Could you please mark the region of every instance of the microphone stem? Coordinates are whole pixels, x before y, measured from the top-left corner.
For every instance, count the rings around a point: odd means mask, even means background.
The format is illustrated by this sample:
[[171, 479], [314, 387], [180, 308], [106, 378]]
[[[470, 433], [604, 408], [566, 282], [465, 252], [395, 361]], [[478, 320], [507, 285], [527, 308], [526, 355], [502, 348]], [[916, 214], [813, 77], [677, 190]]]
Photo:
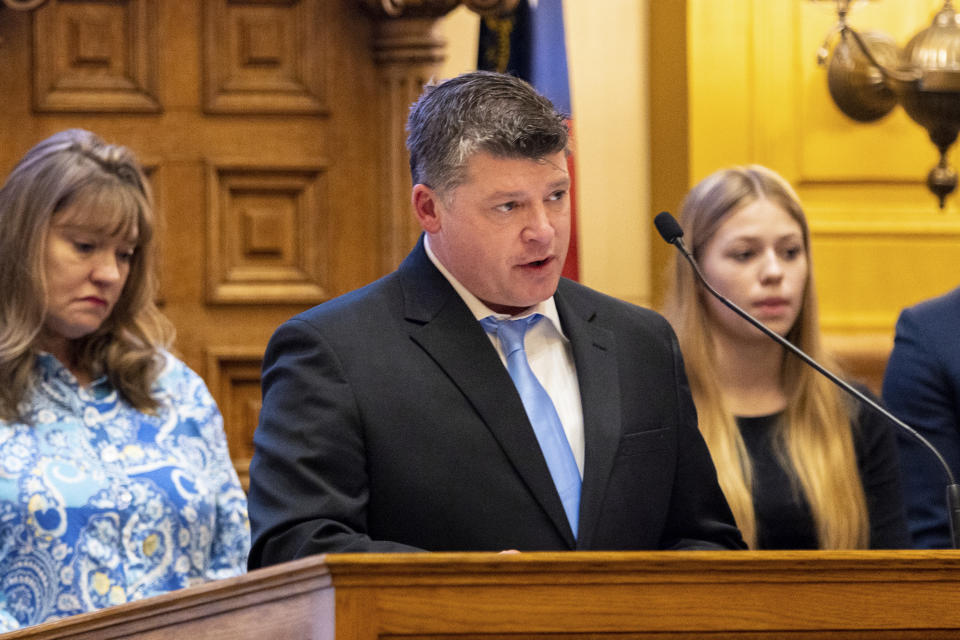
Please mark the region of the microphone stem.
[[939, 451], [925, 437], [867, 396], [822, 366], [803, 351], [756, 319], [717, 291], [710, 285], [680, 237], [676, 237], [670, 243], [674, 244], [692, 267], [700, 283], [715, 297], [733, 311], [812, 367], [852, 396], [874, 409], [908, 433], [932, 452], [944, 470], [948, 479], [946, 495], [953, 548], [960, 549], [960, 489], [948, 464]]

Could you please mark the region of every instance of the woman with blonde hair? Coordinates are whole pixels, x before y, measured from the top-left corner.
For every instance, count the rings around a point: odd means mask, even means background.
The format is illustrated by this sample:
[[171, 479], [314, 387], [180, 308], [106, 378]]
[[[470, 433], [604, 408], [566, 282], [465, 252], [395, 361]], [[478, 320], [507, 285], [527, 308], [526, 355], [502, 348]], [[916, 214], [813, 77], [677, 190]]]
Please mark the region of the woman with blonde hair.
[[[702, 432], [714, 459], [721, 485], [746, 541], [751, 548], [896, 548], [908, 546], [894, 433], [883, 417], [853, 402], [845, 393], [707, 293], [696, 281], [689, 265], [677, 255], [664, 309], [678, 334]], [[807, 221], [795, 192], [780, 176], [762, 166], [726, 168], [707, 177], [688, 192], [679, 217], [685, 241], [712, 286], [776, 332], [833, 370], [835, 366], [821, 345]]]
[[18, 163], [0, 190], [0, 342], [0, 630], [8, 630], [153, 595], [244, 571], [249, 542], [246, 501], [228, 454], [220, 413], [201, 379], [167, 351], [173, 332], [154, 304], [154, 211], [148, 182], [132, 153], [83, 130], [65, 130], [39, 143]]

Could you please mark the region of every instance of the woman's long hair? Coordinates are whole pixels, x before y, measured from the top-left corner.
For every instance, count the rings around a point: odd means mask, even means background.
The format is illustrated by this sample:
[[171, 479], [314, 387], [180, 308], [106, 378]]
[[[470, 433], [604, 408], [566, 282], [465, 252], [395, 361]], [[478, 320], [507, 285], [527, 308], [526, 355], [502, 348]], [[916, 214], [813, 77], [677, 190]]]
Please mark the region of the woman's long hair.
[[125, 147], [107, 144], [90, 131], [74, 129], [57, 133], [33, 147], [15, 167], [0, 191], [0, 280], [4, 289], [0, 301], [0, 419], [11, 421], [26, 419], [25, 406], [35, 380], [35, 360], [47, 313], [47, 291], [45, 265], [47, 238], [53, 219], [86, 225], [114, 236], [137, 239], [124, 288], [108, 319], [94, 332], [71, 342], [72, 362], [94, 376], [105, 375], [124, 398], [139, 410], [152, 411], [158, 406], [150, 391], [163, 363], [161, 352], [172, 341], [172, 327], [155, 306], [155, 215], [150, 187], [134, 155]]
[[[865, 496], [856, 461], [850, 405], [837, 388], [797, 358], [785, 353], [782, 366], [782, 386], [788, 402], [784, 418], [778, 423], [775, 443], [781, 462], [791, 473], [795, 488], [806, 498], [812, 512], [820, 549], [866, 548], [869, 543], [869, 521]], [[757, 545], [757, 525], [752, 493], [752, 466], [733, 414], [725, 406], [718, 380], [718, 369], [705, 298], [708, 294], [699, 287], [688, 264], [677, 254], [664, 308], [678, 335], [699, 417], [700, 427], [717, 468], [719, 481], [745, 539], [752, 549]], [[688, 247], [696, 258], [701, 258], [705, 246], [728, 215], [761, 198], [780, 206], [801, 226], [809, 270], [800, 312], [786, 339], [829, 367], [835, 366], [821, 346], [816, 297], [810, 255], [809, 228], [795, 192], [779, 175], [764, 167], [753, 165], [722, 170], [710, 175], [693, 188], [687, 196], [681, 210], [681, 224]]]

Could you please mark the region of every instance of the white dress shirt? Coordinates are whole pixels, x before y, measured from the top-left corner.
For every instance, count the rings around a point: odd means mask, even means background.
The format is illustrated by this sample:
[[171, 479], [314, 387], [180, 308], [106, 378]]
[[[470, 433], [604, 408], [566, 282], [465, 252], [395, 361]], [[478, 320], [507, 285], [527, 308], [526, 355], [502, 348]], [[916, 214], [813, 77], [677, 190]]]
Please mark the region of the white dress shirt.
[[[545, 318], [529, 328], [525, 336], [524, 345], [530, 367], [549, 395], [557, 411], [575, 458], [581, 477], [583, 476], [584, 444], [584, 432], [583, 415], [577, 375], [571, 346], [562, 329], [553, 296], [514, 316], [494, 312], [468, 290], [448, 271], [431, 250], [428, 234], [424, 239], [425, 250], [430, 260], [450, 283], [466, 304], [478, 322], [489, 315], [501, 319], [517, 319], [540, 313]], [[500, 356], [501, 360], [506, 368], [506, 356], [496, 335], [486, 333]]]

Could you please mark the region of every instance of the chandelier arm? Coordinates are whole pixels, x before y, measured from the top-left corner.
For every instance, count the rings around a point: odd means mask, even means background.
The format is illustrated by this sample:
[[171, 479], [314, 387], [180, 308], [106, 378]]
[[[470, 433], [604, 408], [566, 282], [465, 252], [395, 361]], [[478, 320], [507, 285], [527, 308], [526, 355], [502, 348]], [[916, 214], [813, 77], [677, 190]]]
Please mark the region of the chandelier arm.
[[829, 57], [832, 46], [832, 42], [836, 35], [842, 31], [843, 25], [838, 23], [834, 25], [826, 36], [817, 53], [817, 62], [820, 67], [825, 66]]
[[871, 65], [877, 69], [885, 80], [903, 83], [912, 83], [920, 80], [920, 75], [916, 70], [910, 71], [904, 71], [897, 69], [889, 69], [883, 65], [876, 59], [863, 39], [857, 31], [845, 23], [840, 26], [840, 31], [843, 36], [850, 35], [856, 43], [858, 47], [865, 56]]

